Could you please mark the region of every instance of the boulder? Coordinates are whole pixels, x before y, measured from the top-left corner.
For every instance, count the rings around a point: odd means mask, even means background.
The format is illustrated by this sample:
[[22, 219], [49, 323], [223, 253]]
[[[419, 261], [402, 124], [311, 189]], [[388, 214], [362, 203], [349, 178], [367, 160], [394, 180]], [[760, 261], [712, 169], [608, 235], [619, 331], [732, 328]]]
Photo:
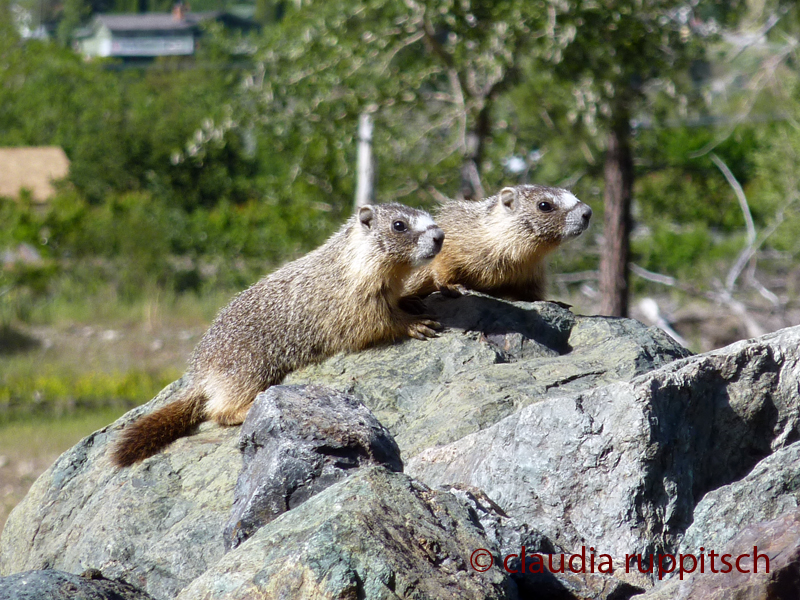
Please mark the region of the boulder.
[[90, 569], [80, 575], [50, 569], [29, 571], [0, 578], [0, 600], [154, 600], [151, 596], [123, 581], [106, 579], [99, 571]]
[[770, 521], [782, 515], [797, 511], [800, 504], [800, 441], [777, 451], [757, 464], [750, 473], [740, 480], [707, 493], [694, 509], [692, 522], [682, 539], [678, 552], [697, 555], [701, 554], [701, 548], [718, 549], [726, 545], [743, 529], [764, 521]]
[[[697, 513], [694, 506], [711, 491], [744, 478], [760, 460], [798, 439], [799, 327], [694, 358], [661, 332], [631, 320], [577, 316], [552, 303], [511, 303], [477, 295], [448, 300], [433, 295], [427, 307], [448, 329], [437, 339], [405, 341], [331, 359], [292, 374], [285, 383], [330, 386], [335, 392], [275, 386], [265, 412], [243, 428], [204, 423], [196, 432], [130, 469], [116, 469], [108, 460], [109, 446], [123, 425], [169, 401], [184, 382], [177, 381], [151, 402], [77, 444], [42, 475], [10, 517], [0, 539], [0, 575], [47, 568], [77, 574], [93, 567], [109, 578], [124, 580], [157, 599], [276, 597], [341, 598], [515, 598], [624, 600], [653, 585], [650, 577], [626, 573], [621, 561], [627, 553], [675, 550]], [[543, 553], [568, 554], [591, 547], [614, 558], [614, 573], [550, 573], [536, 579], [505, 571], [503, 561], [523, 547]], [[494, 566], [482, 572], [469, 559], [482, 548]], [[396, 472], [401, 464], [392, 435], [406, 463], [406, 474]], [[350, 395], [372, 410], [376, 420]]]
[[[641, 596], [641, 600], [794, 600], [800, 595], [800, 512], [794, 510], [771, 521], [755, 523], [744, 528], [725, 545], [714, 550], [718, 556], [710, 556], [710, 548], [704, 552], [679, 554], [676, 558], [676, 566], [674, 570], [680, 572], [666, 583]], [[664, 560], [664, 566], [668, 569], [669, 560]]]
[[[440, 488], [452, 494], [475, 514], [489, 541], [497, 550], [497, 565], [507, 572], [517, 586], [520, 598], [534, 598], [548, 600], [626, 600], [638, 594], [644, 593], [645, 588], [634, 585], [615, 576], [591, 568], [591, 560], [587, 569], [580, 569], [579, 561], [574, 561], [575, 572], [569, 568], [570, 553], [554, 545], [546, 536], [507, 514], [480, 489], [462, 485], [455, 485]], [[540, 563], [533, 557], [538, 554], [542, 558]]]
[[179, 381], [167, 388], [153, 401], [128, 413], [115, 423], [89, 436], [63, 455], [34, 483], [25, 499], [14, 509], [0, 537], [0, 575], [40, 569], [55, 569], [78, 574], [89, 568], [98, 569], [108, 578], [125, 580], [159, 599], [174, 598], [181, 589], [219, 560], [224, 553], [222, 533], [231, 508], [232, 491], [243, 460], [237, 446], [239, 427], [222, 428], [208, 423], [195, 435], [177, 440], [163, 452], [130, 468], [117, 469], [109, 461], [110, 444], [123, 424], [167, 402], [183, 382]]
[[432, 446], [448, 443], [485, 428], [530, 404], [615, 381], [625, 381], [691, 354], [657, 328], [651, 328], [631, 319], [579, 316], [553, 302], [512, 303], [473, 293], [453, 300], [435, 293], [427, 299], [427, 310], [448, 329], [447, 334], [422, 342], [411, 340], [403, 343], [369, 349], [356, 354], [341, 355], [289, 375], [285, 383], [318, 383], [350, 392], [372, 410], [381, 423], [391, 431], [400, 446], [404, 460]]
[[733, 345], [719, 351], [680, 360], [627, 382], [619, 382], [580, 392], [565, 393], [530, 404], [492, 426], [444, 446], [427, 449], [406, 462], [406, 473], [432, 486], [463, 484], [480, 488], [511, 516], [544, 534], [555, 545], [572, 551], [591, 546], [614, 557], [614, 563], [623, 566], [626, 554], [666, 552], [676, 549], [679, 539], [691, 523], [694, 505], [710, 490], [743, 477], [762, 458], [799, 436], [800, 326]]
[[421, 598], [433, 600], [455, 599], [512, 599], [517, 597], [515, 586], [506, 573], [495, 567], [482, 573], [470, 567], [469, 558], [474, 551], [489, 545], [484, 533], [465, 508], [450, 494], [432, 490], [404, 475], [379, 467], [367, 467], [325, 490], [257, 530], [252, 536], [222, 558], [204, 574], [196, 579], [177, 596], [177, 600], [195, 600], [265, 598], [303, 600]]
[[238, 445], [244, 456], [244, 465], [236, 483], [232, 512], [225, 529], [225, 546], [227, 550], [236, 547], [257, 529], [281, 514], [298, 506], [321, 490], [346, 477], [354, 470], [367, 465], [383, 465], [393, 471], [402, 472], [400, 451], [391, 435], [363, 404], [349, 396], [322, 386], [279, 386], [272, 387], [257, 397], [241, 428]]

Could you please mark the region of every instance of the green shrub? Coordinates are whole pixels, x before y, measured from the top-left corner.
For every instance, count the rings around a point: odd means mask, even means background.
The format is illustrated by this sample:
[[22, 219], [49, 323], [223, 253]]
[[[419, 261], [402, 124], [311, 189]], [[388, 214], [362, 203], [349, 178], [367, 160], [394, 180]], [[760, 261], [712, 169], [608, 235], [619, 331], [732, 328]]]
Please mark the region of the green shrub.
[[47, 368], [43, 372], [32, 374], [25, 372], [5, 373], [0, 376], [0, 425], [16, 420], [31, 417], [55, 417], [74, 413], [110, 409], [127, 409], [138, 405], [152, 398], [169, 383], [179, 377], [178, 373], [155, 374], [134, 370], [122, 373], [109, 373], [97, 372], [78, 374], [67, 372], [60, 372], [54, 368]]

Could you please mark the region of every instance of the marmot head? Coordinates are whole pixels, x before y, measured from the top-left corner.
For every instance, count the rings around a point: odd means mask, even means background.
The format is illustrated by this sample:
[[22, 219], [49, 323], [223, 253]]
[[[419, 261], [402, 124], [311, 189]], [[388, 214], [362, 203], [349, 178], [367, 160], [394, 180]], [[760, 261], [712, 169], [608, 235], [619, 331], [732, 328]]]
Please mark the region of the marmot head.
[[379, 205], [368, 205], [360, 208], [357, 215], [357, 222], [363, 234], [371, 238], [374, 244], [382, 254], [400, 264], [407, 264], [413, 267], [421, 266], [431, 261], [441, 249], [444, 239], [444, 233], [436, 224], [428, 213], [398, 204], [391, 203]]
[[521, 185], [504, 188], [499, 192], [495, 209], [507, 218], [512, 218], [516, 229], [522, 233], [545, 243], [557, 244], [578, 236], [588, 227], [592, 212], [590, 207], [576, 198], [572, 193], [564, 189], [537, 185]]

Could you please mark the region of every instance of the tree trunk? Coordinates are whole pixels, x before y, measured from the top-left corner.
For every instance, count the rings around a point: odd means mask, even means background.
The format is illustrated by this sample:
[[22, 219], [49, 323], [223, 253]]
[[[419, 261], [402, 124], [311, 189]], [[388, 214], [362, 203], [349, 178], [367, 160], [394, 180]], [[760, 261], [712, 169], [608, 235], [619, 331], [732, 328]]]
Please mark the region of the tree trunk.
[[466, 152], [461, 170], [461, 196], [465, 199], [480, 199], [485, 197], [485, 192], [482, 185], [480, 175], [480, 166], [483, 156], [485, 140], [489, 135], [491, 126], [490, 121], [491, 100], [487, 98], [483, 107], [477, 115], [475, 128], [466, 133]]
[[630, 249], [629, 239], [631, 228], [630, 208], [632, 195], [633, 177], [633, 164], [630, 147], [630, 129], [629, 118], [626, 110], [622, 110], [615, 117], [608, 136], [604, 175], [605, 182], [604, 201], [604, 245], [601, 256], [600, 269], [601, 314], [612, 316], [624, 317], [628, 316], [629, 288], [628, 266]]
[[358, 139], [357, 172], [355, 203], [356, 210], [360, 207], [372, 203], [374, 198], [374, 166], [372, 154], [373, 121], [371, 116], [367, 113], [362, 113], [359, 118]]

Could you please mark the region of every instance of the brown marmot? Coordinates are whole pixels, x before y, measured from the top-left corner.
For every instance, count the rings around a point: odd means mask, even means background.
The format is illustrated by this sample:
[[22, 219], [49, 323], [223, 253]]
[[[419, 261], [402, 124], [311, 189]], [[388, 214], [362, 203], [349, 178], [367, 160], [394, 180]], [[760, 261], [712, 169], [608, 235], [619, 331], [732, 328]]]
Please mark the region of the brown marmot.
[[199, 422], [212, 419], [225, 426], [242, 423], [257, 393], [282, 380], [289, 372], [342, 351], [357, 351], [374, 344], [409, 336], [423, 339], [434, 335], [438, 324], [424, 317], [410, 315], [397, 307], [404, 281], [413, 269], [429, 262], [441, 249], [444, 234], [427, 213], [397, 204], [365, 206], [321, 247], [273, 272], [234, 298], [219, 314], [194, 351], [187, 374], [189, 381], [177, 400], [125, 427], [113, 451], [112, 462], [123, 467], [152, 455], [176, 439], [188, 434]]
[[588, 226], [593, 210], [567, 190], [537, 185], [520, 185], [502, 189], [497, 195], [478, 201], [446, 201], [435, 214], [436, 221], [446, 234], [446, 240], [441, 251], [431, 263], [414, 272], [407, 282], [403, 305], [410, 310], [419, 310], [419, 304], [414, 304], [414, 297], [423, 297], [437, 290], [454, 296], [468, 289], [511, 300], [536, 301], [545, 299], [546, 287], [545, 257], [562, 243], [581, 234]]

